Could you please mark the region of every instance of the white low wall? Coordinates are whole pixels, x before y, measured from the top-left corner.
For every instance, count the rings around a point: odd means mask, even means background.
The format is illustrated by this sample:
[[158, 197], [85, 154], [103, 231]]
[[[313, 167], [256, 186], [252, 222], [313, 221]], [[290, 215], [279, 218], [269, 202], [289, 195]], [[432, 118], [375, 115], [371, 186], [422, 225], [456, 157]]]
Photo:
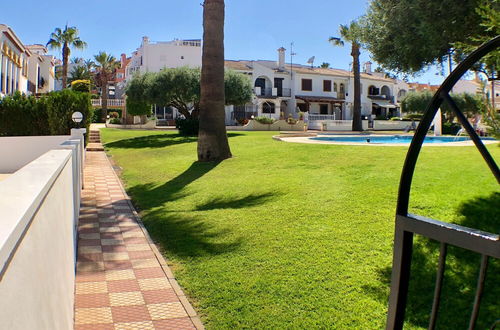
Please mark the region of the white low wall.
[[[342, 131], [352, 131], [352, 120], [315, 120], [309, 122], [308, 128], [315, 130]], [[403, 130], [408, 127], [412, 123], [409, 121], [401, 121], [379, 120], [375, 120], [373, 124], [373, 130]], [[362, 120], [362, 126], [363, 130], [369, 129], [368, 120]], [[419, 122], [414, 122], [418, 126]]]
[[156, 121], [154, 120], [150, 120], [152, 121], [149, 121], [144, 124], [123, 125], [118, 124], [114, 124], [106, 123], [106, 127], [109, 128], [113, 128], [132, 129], [154, 129], [156, 126]]
[[[403, 130], [409, 126], [411, 126], [412, 122], [410, 121], [403, 121], [397, 120], [399, 121], [383, 120], [375, 120], [373, 129], [376, 130]], [[419, 122], [415, 120], [415, 125], [418, 126]]]
[[0, 309], [1, 328], [10, 329], [73, 329], [74, 281], [74, 262], [75, 258], [74, 241], [74, 173], [73, 158], [74, 150], [51, 150], [16, 172], [0, 183]]
[[12, 173], [19, 169], [40, 156], [50, 150], [56, 148], [71, 137], [69, 136], [17, 136], [15, 137], [0, 137], [0, 173]]
[[296, 124], [291, 125], [285, 120], [278, 120], [271, 124], [264, 124], [260, 123], [255, 120], [250, 120], [246, 126], [242, 126], [242, 130], [249, 131], [304, 131], [304, 121], [297, 121]]

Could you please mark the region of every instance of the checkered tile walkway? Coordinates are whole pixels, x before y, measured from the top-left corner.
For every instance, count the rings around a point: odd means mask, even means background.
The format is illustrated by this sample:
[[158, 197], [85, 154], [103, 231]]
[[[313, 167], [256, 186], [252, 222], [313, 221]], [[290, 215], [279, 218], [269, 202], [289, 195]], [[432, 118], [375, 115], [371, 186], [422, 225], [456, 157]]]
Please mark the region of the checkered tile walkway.
[[137, 218], [125, 193], [104, 152], [86, 152], [85, 187], [82, 198], [82, 205], [80, 214], [76, 285], [75, 290], [75, 330], [94, 329], [202, 329], [202, 325], [183, 293], [165, 262], [154, 245], [150, 245], [150, 240]]

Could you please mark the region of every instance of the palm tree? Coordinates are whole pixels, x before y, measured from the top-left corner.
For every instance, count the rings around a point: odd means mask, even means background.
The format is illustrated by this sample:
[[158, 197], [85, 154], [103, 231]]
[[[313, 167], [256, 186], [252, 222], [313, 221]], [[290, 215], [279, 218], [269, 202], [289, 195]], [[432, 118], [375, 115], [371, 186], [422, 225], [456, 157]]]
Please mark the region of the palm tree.
[[340, 25], [339, 32], [341, 37], [330, 37], [329, 42], [336, 46], [344, 46], [344, 41], [351, 43], [351, 55], [353, 59], [354, 87], [353, 119], [352, 128], [353, 131], [362, 131], [361, 108], [360, 71], [360, 64], [359, 60], [361, 44], [361, 29], [359, 25], [356, 21], [352, 21], [349, 25]]
[[232, 157], [228, 142], [225, 124], [225, 109], [224, 105], [225, 101], [224, 80], [224, 25], [225, 7], [224, 0], [205, 0], [203, 6], [203, 27], [204, 31], [203, 38], [201, 86], [198, 145], [198, 161], [219, 161]]
[[330, 68], [330, 64], [326, 62], [323, 62], [320, 66], [320, 68]]
[[102, 119], [105, 121], [107, 117], [108, 82], [112, 79], [117, 67], [118, 69], [120, 64], [113, 55], [109, 55], [105, 52], [101, 51], [100, 53], [94, 56], [95, 61], [96, 75], [96, 83], [101, 89], [102, 111]]
[[88, 45], [78, 37], [78, 33], [79, 33], [76, 27], [69, 27], [66, 25], [63, 31], [61, 28], [56, 28], [54, 32], [51, 33], [50, 39], [47, 43], [47, 46], [51, 49], [62, 49], [63, 66], [62, 77], [62, 85], [63, 89], [67, 87], [68, 60], [71, 52], [70, 48], [83, 49]]

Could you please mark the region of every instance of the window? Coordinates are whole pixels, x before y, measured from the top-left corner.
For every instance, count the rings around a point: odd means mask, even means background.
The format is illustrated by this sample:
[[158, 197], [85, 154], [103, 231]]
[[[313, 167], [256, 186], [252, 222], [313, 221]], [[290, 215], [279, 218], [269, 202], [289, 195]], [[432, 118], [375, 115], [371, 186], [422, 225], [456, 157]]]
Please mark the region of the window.
[[379, 95], [379, 89], [372, 85], [368, 88], [368, 95]]
[[262, 107], [262, 112], [265, 113], [270, 114], [274, 114], [275, 112], [275, 103], [265, 102]]
[[337, 84], [338, 83], [334, 83], [334, 92], [337, 92], [338, 91]]
[[320, 104], [320, 114], [327, 115], [328, 113], [328, 104]]
[[307, 104], [305, 103], [298, 103], [297, 106], [301, 112], [307, 112], [309, 110]]
[[330, 80], [323, 80], [323, 91], [326, 92], [331, 92], [332, 90], [332, 81]]
[[346, 93], [345, 92], [345, 87], [343, 83], [341, 83], [340, 86], [340, 88], [339, 92], [342, 94]]
[[312, 91], [312, 79], [302, 79], [302, 91]]

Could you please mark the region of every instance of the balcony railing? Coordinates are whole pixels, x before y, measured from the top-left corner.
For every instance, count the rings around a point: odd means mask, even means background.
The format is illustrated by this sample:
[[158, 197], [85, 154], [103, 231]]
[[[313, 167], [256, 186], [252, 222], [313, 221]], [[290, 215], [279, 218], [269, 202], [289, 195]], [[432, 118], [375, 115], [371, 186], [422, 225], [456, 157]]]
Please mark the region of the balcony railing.
[[[108, 99], [107, 102], [107, 106], [110, 107], [117, 107], [121, 108], [125, 107], [125, 100], [123, 99]], [[94, 107], [101, 107], [102, 105], [102, 99], [93, 99], [91, 100], [93, 108]]]
[[256, 87], [254, 91], [257, 97], [290, 97], [291, 95], [291, 89], [289, 88], [264, 88]]

